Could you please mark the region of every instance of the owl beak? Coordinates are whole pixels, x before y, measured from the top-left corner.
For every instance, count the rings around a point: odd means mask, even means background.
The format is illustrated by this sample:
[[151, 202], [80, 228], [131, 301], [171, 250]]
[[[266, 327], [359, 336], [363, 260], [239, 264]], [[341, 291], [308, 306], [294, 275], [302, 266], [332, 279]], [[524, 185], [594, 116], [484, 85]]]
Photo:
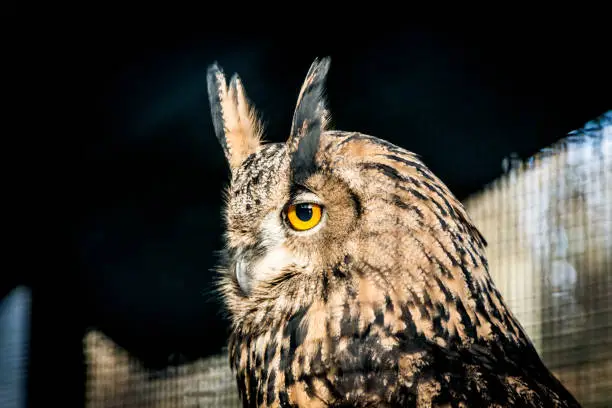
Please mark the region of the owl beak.
[[239, 285], [243, 292], [247, 295], [251, 292], [251, 274], [249, 269], [248, 264], [244, 258], [244, 254], [241, 252], [236, 256], [236, 261], [234, 265], [234, 273], [237, 281]]

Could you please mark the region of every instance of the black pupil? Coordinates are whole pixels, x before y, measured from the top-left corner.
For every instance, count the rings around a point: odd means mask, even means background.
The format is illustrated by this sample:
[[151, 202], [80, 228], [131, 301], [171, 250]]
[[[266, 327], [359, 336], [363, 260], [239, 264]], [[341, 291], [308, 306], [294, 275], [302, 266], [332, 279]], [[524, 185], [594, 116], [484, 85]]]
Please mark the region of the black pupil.
[[300, 220], [305, 222], [309, 221], [312, 217], [312, 209], [310, 204], [300, 204], [296, 205], [296, 214], [297, 216]]

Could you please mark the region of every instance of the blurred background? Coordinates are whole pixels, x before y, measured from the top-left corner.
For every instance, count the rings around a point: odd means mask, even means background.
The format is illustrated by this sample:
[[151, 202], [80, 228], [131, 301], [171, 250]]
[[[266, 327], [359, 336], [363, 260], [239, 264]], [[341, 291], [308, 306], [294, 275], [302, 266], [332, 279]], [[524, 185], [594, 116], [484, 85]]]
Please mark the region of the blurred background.
[[[280, 31], [275, 35], [200, 30], [201, 22], [104, 19], [52, 23], [42, 15], [29, 22], [38, 28], [34, 37], [9, 44], [11, 80], [7, 86], [16, 101], [7, 112], [7, 126], [21, 137], [6, 141], [12, 167], [9, 187], [16, 187], [19, 209], [10, 220], [18, 225], [10, 240], [26, 251], [14, 251], [17, 262], [3, 268], [0, 283], [0, 406], [35, 407], [57, 398], [71, 406], [153, 406], [164, 406], [143, 395], [163, 386], [163, 379], [215, 368], [219, 387], [227, 387], [223, 351], [229, 331], [212, 288], [216, 251], [222, 248], [220, 208], [228, 171], [212, 127], [206, 92], [206, 67], [215, 60], [229, 73], [238, 72], [267, 126], [266, 140], [285, 141], [299, 88], [314, 57], [332, 56], [327, 92], [335, 128], [373, 134], [420, 154], [425, 162], [474, 213], [473, 217], [492, 246], [493, 275], [541, 351], [569, 378], [583, 378], [586, 369], [604, 384], [581, 393], [585, 406], [609, 406], [610, 367], [584, 368], [585, 361], [611, 361], [605, 351], [610, 348], [611, 216], [609, 191], [612, 185], [609, 155], [604, 158], [605, 143], [588, 144], [589, 152], [568, 157], [568, 144], [554, 145], [565, 136], [612, 109], [610, 70], [605, 62], [611, 35], [591, 20], [572, 26], [534, 23], [446, 24], [438, 29], [415, 24], [402, 32], [388, 33], [355, 25], [317, 34]], [[137, 391], [132, 405], [124, 401], [116, 377], [121, 369]], [[517, 242], [513, 256], [502, 254], [508, 242]], [[555, 347], [569, 338], [577, 342], [572, 349]], [[91, 386], [103, 376], [110, 389]], [[599, 344], [579, 343], [584, 338], [599, 338]], [[97, 364], [106, 367], [105, 375], [91, 368]], [[602, 131], [588, 140], [605, 140]], [[541, 150], [552, 147], [553, 154], [542, 156]], [[583, 163], [595, 164], [583, 171]]]

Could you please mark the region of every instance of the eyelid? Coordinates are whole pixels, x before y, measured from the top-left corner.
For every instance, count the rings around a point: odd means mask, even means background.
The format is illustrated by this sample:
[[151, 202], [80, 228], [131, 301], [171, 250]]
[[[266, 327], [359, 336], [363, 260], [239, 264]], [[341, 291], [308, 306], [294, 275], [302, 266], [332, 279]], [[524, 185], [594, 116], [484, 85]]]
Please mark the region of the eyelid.
[[320, 206], [324, 205], [323, 204], [322, 200], [317, 196], [314, 194], [310, 192], [304, 192], [298, 194], [292, 199], [291, 204], [294, 205], [308, 203], [316, 204]]

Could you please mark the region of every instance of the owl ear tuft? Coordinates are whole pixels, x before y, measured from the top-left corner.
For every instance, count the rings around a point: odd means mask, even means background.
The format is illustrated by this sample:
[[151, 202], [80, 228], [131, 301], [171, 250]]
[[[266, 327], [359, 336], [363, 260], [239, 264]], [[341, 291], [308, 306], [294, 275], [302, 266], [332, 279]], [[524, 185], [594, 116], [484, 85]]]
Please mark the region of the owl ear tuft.
[[300, 91], [293, 117], [292, 126], [289, 138], [286, 143], [288, 153], [291, 157], [291, 166], [294, 177], [302, 177], [310, 173], [314, 167], [314, 159], [319, 147], [320, 135], [325, 129], [329, 120], [329, 115], [324, 93], [325, 89], [325, 82], [331, 61], [329, 57], [314, 60], [309, 70]]
[[261, 143], [263, 128], [255, 110], [248, 100], [241, 81], [238, 75], [234, 73], [228, 88], [223, 70], [216, 62], [209, 66], [207, 73], [207, 88], [213, 124], [216, 136], [222, 147], [232, 172], [241, 165], [244, 160], [258, 149]]

